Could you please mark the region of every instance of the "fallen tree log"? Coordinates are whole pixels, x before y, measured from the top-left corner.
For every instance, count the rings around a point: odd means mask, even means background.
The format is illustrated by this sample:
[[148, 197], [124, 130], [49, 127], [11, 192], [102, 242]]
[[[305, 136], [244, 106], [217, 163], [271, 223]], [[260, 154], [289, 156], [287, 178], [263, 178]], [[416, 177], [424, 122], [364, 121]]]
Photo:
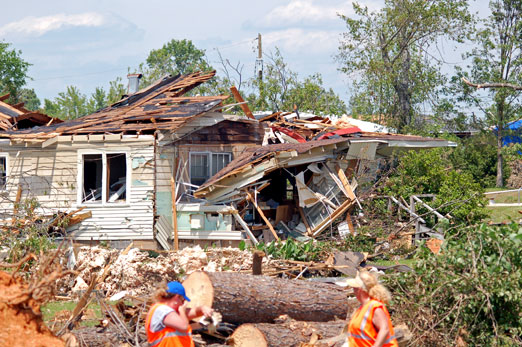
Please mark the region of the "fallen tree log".
[[[282, 346], [294, 347], [311, 346], [324, 347], [342, 346], [348, 337], [344, 331], [347, 323], [341, 320], [326, 322], [306, 322], [290, 320], [276, 324], [264, 323], [244, 324], [237, 328], [228, 340], [227, 344], [237, 347], [248, 346], [265, 346], [269, 347]], [[411, 335], [406, 325], [402, 324], [395, 328], [395, 334], [400, 346], [405, 346], [407, 342], [411, 339]]]
[[[184, 284], [188, 294], [198, 298], [203, 302], [213, 302], [213, 308], [222, 314], [223, 321], [236, 324], [247, 323], [271, 323], [281, 315], [287, 315], [293, 319], [301, 321], [331, 321], [337, 319], [345, 319], [359, 304], [355, 298], [346, 298], [347, 291], [340, 287], [330, 284], [304, 281], [300, 280], [292, 280], [230, 272], [219, 272], [209, 273], [195, 272], [188, 277]], [[198, 281], [191, 280], [191, 276], [198, 277]], [[211, 297], [213, 292], [213, 298], [201, 299], [206, 295]], [[204, 290], [203, 294], [196, 292]], [[197, 302], [191, 302], [197, 306]]]

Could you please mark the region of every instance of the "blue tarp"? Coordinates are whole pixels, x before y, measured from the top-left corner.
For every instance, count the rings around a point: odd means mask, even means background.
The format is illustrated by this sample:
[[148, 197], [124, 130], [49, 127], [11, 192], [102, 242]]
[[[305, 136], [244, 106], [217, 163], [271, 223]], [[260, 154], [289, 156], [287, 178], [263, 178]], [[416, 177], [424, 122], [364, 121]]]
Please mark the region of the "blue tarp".
[[506, 146], [510, 144], [511, 143], [522, 143], [522, 119], [508, 123], [509, 124], [505, 127], [510, 130], [511, 134], [504, 137], [503, 140], [503, 145]]
[[[508, 146], [512, 144], [522, 143], [522, 119], [514, 121], [513, 121], [507, 124], [506, 128], [510, 134], [503, 137], [503, 146]], [[497, 127], [495, 127], [493, 131], [496, 133], [497, 131]], [[517, 152], [522, 155], [522, 152]]]

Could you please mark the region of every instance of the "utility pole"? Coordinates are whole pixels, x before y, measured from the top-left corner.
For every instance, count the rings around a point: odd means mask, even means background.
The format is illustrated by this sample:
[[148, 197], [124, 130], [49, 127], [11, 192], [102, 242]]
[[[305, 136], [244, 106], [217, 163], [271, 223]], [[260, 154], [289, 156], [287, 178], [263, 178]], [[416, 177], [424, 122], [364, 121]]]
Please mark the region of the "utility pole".
[[262, 34], [258, 33], [258, 39], [257, 37], [258, 43], [258, 56], [256, 60], [255, 66], [256, 72], [260, 81], [262, 81], [263, 77], [263, 68], [262, 49], [262, 42], [261, 35]]

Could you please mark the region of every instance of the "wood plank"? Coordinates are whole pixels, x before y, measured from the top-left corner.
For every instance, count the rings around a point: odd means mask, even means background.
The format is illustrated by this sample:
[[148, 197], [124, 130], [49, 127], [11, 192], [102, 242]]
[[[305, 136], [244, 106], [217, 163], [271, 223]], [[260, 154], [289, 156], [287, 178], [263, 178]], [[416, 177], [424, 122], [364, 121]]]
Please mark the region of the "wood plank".
[[352, 200], [354, 200], [357, 198], [356, 197], [349, 183], [348, 179], [345, 174], [343, 170], [338, 166], [340, 165], [336, 165], [337, 173], [338, 171], [338, 176], [347, 194], [347, 197]]
[[174, 250], [179, 250], [178, 230], [177, 223], [176, 199], [174, 173], [171, 177], [171, 186], [172, 208], [172, 217], [173, 223], [174, 243]]
[[250, 200], [257, 210], [261, 217], [265, 222], [268, 227], [275, 238], [275, 239], [279, 241], [279, 238], [271, 223], [269, 221], [264, 214], [262, 210], [257, 204], [251, 194], [247, 191], [246, 192], [248, 201], [249, 200]]
[[308, 235], [312, 235], [312, 230], [304, 213], [304, 212], [303, 208], [299, 206], [298, 209], [299, 213], [304, 224], [306, 228], [307, 233]]
[[255, 120], [255, 118], [249, 108], [247, 104], [244, 103], [243, 104], [244, 100], [235, 86], [231, 86], [230, 90], [237, 102], [241, 103], [240, 106], [243, 111], [247, 117]]

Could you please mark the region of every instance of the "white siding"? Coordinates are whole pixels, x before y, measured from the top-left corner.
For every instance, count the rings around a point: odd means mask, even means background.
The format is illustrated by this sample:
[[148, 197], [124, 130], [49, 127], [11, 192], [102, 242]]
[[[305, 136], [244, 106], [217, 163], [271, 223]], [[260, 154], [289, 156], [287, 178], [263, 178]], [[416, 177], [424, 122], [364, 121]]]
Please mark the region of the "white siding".
[[130, 189], [126, 203], [117, 203], [101, 205], [86, 205], [82, 213], [92, 211], [92, 217], [70, 228], [77, 240], [111, 240], [140, 239], [144, 240], [153, 238], [154, 202], [154, 138], [150, 136], [133, 136], [110, 142], [72, 142], [61, 140], [54, 145], [44, 148], [39, 147], [3, 146], [0, 151], [9, 154], [8, 191], [1, 195], [0, 210], [5, 217], [12, 213], [19, 183], [22, 188], [22, 200], [29, 198], [36, 198], [41, 206], [38, 213], [50, 214], [57, 211], [73, 211], [80, 207], [77, 200], [78, 168], [81, 163], [79, 151], [87, 150], [92, 151], [127, 152], [130, 163]]

